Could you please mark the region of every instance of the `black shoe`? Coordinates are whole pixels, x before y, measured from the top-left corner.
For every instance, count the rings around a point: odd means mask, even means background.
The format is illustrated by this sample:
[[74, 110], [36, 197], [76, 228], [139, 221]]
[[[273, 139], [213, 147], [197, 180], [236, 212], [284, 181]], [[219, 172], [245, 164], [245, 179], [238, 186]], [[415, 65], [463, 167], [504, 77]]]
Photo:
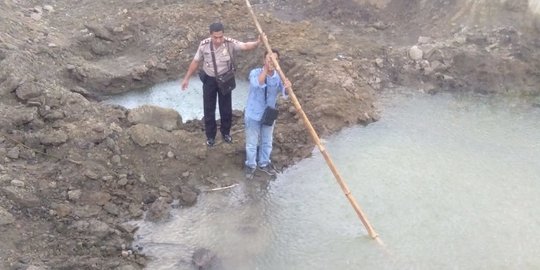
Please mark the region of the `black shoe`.
[[250, 180], [253, 179], [255, 174], [256, 168], [252, 168], [248, 166], [245, 166], [245, 175], [246, 179]]
[[271, 163], [267, 165], [262, 167], [259, 167], [259, 171], [260, 170], [266, 173], [271, 176], [277, 175], [279, 172]]
[[206, 144], [208, 147], [213, 147], [215, 144], [215, 139], [207, 139]]
[[231, 144], [233, 141], [232, 137], [229, 135], [223, 135], [223, 140], [227, 143]]

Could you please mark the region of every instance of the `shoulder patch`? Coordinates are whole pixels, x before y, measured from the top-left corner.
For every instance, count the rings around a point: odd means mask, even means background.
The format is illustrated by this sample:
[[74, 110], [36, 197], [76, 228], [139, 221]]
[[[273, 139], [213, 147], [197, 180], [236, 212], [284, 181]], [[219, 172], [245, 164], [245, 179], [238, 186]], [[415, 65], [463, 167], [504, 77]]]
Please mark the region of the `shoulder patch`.
[[202, 40], [200, 44], [201, 45], [209, 44], [211, 40], [211, 38], [207, 38], [203, 40]]
[[235, 39], [228, 37], [224, 37], [224, 40], [227, 42], [235, 43], [239, 43], [239, 41]]

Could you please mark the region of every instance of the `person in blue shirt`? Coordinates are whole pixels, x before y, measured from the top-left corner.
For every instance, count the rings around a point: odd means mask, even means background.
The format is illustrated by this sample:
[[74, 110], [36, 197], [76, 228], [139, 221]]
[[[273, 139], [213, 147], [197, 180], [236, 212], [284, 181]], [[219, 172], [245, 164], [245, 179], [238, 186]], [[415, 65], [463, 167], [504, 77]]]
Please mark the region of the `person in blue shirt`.
[[245, 126], [246, 156], [245, 166], [246, 174], [246, 178], [252, 179], [257, 168], [262, 171], [270, 175], [276, 175], [277, 171], [271, 162], [270, 157], [272, 149], [273, 133], [274, 125], [271, 126], [263, 125], [261, 119], [266, 107], [276, 108], [277, 99], [280, 92], [286, 98], [285, 88], [290, 87], [290, 82], [287, 80], [283, 83], [273, 64], [271, 57], [278, 59], [280, 55], [278, 50], [273, 50], [272, 54], [265, 53], [264, 58], [264, 64], [262, 68], [256, 68], [251, 71], [249, 77], [250, 87], [244, 116]]

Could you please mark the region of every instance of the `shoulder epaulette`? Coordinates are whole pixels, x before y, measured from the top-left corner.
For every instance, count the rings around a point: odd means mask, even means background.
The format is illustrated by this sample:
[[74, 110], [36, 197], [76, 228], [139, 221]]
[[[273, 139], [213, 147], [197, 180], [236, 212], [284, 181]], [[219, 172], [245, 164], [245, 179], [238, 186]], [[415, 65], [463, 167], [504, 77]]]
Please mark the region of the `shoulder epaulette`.
[[232, 38], [228, 37], [224, 37], [224, 39], [226, 42], [237, 43], [238, 43], [238, 40], [236, 40]]
[[211, 38], [207, 38], [203, 40], [202, 40], [200, 44], [201, 45], [209, 44], [211, 40]]

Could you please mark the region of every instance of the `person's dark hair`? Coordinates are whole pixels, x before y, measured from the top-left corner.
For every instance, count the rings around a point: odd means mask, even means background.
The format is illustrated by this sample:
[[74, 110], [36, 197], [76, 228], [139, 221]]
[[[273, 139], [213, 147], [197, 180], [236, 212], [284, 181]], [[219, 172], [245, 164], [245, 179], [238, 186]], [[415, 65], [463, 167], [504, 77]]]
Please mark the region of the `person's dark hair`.
[[[280, 58], [280, 54], [278, 50], [276, 49], [272, 49], [272, 52], [277, 54], [277, 58]], [[264, 57], [266, 57], [268, 53], [267, 49], [264, 54]]]
[[210, 33], [219, 32], [220, 32], [224, 31], [224, 27], [222, 23], [218, 22], [217, 22], [210, 24], [209, 29]]

